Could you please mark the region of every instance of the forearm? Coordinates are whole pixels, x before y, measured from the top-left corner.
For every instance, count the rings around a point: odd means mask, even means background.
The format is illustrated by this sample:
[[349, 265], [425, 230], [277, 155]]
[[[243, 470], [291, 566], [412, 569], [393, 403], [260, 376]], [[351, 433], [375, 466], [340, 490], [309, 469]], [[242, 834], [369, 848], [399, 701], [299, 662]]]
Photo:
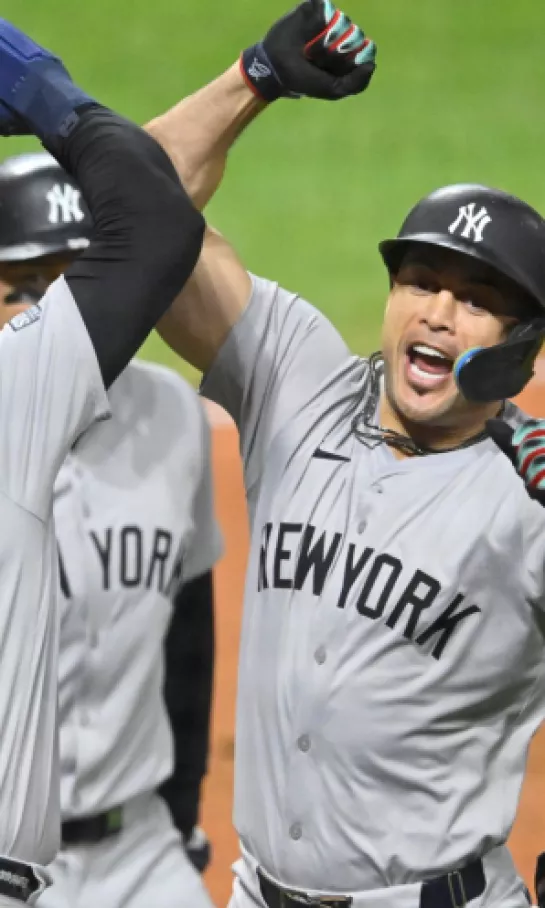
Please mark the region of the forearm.
[[163, 151], [145, 132], [108, 110], [95, 107], [83, 115], [78, 126], [67, 139], [55, 141], [50, 147], [67, 170], [76, 177], [93, 216], [95, 231], [92, 243], [64, 273], [95, 349], [105, 383], [110, 385], [137, 351], [157, 321], [162, 316], [193, 270], [201, 248], [205, 222], [187, 197], [168, 158]]
[[161, 792], [168, 804], [176, 826], [188, 837], [197, 822], [201, 782], [206, 772], [208, 758], [214, 658], [214, 596], [212, 570], [185, 584], [176, 597], [172, 619], [165, 642], [165, 670], [164, 699], [171, 726], [174, 745], [174, 770], [171, 778], [162, 785]]
[[145, 128], [163, 147], [171, 159], [185, 188], [196, 206], [202, 209], [213, 195], [221, 182], [228, 152], [245, 127], [268, 105], [256, 97], [248, 87], [241, 74], [238, 62], [215, 80], [148, 124]]
[[[163, 147], [175, 165], [179, 177], [197, 208], [204, 207], [221, 182], [228, 152], [240, 133], [269, 103], [258, 98], [309, 97], [337, 100], [363, 91], [370, 81], [374, 68], [375, 47], [352, 22], [328, 0], [306, 0], [271, 27], [262, 41], [243, 52], [240, 64], [235, 64], [215, 81], [148, 125], [148, 129]], [[198, 263], [190, 279], [157, 327], [164, 340], [178, 355], [202, 371], [208, 371], [230, 331], [239, 320], [251, 297], [251, 280], [245, 266], [225, 239], [208, 230]], [[331, 40], [330, 23], [341, 30], [347, 41]]]

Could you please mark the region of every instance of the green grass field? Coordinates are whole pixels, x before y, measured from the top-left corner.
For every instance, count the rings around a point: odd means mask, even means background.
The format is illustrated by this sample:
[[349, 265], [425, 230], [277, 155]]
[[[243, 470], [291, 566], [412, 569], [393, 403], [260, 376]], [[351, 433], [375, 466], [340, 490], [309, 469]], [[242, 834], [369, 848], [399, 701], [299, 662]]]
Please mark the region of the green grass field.
[[[387, 281], [376, 247], [378, 240], [395, 232], [410, 205], [434, 187], [456, 181], [483, 181], [521, 195], [545, 214], [545, 0], [347, 0], [346, 9], [379, 44], [379, 65], [371, 89], [364, 96], [335, 104], [310, 101], [283, 101], [272, 106], [239, 141], [232, 153], [225, 182], [208, 210], [209, 220], [230, 237], [250, 269], [270, 277], [306, 296], [328, 314], [358, 353], [377, 347]], [[3, 0], [2, 14], [62, 55], [75, 78], [99, 99], [139, 122], [146, 121], [218, 74], [286, 8], [281, 0], [179, 3], [174, 0]], [[154, 337], [143, 350], [145, 356], [181, 366]], [[3, 139], [3, 155], [33, 147], [29, 141]]]

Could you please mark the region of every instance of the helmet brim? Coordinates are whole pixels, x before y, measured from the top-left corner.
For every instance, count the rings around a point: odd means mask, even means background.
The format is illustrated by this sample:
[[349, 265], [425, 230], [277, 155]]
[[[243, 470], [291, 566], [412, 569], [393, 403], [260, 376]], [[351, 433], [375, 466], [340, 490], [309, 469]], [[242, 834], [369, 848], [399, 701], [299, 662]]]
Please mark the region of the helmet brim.
[[489, 248], [473, 243], [467, 243], [457, 237], [434, 233], [416, 233], [382, 241], [379, 245], [379, 250], [390, 274], [395, 275], [409, 246], [417, 244], [449, 249], [486, 264], [503, 276], [509, 279], [527, 294], [531, 296], [541, 309], [545, 309], [545, 298], [537, 289], [527, 277], [512, 267], [499, 260]]
[[89, 240], [83, 236], [80, 240], [73, 240], [73, 247], [66, 243], [61, 244], [55, 243], [24, 243], [11, 246], [0, 247], [0, 263], [20, 263], [29, 260], [34, 260], [52, 256], [56, 256], [65, 257], [70, 259], [75, 257], [81, 253], [89, 244]]

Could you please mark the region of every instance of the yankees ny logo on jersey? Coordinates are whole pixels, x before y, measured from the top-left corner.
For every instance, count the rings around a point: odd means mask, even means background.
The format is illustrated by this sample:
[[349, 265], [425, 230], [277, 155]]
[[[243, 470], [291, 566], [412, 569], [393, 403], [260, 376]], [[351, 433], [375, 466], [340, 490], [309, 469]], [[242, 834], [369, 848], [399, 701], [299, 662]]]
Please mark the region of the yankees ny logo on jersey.
[[84, 218], [84, 214], [81, 209], [80, 204], [81, 193], [76, 189], [68, 184], [61, 185], [57, 183], [47, 192], [46, 197], [49, 204], [49, 208], [48, 219], [51, 224], [81, 222]]
[[479, 211], [475, 214], [475, 203], [471, 202], [466, 205], [460, 206], [458, 216], [454, 222], [447, 228], [452, 235], [463, 225], [461, 236], [467, 239], [471, 239], [475, 242], [481, 242], [483, 238], [483, 233], [485, 228], [492, 220], [488, 213], [486, 207], [482, 206]]

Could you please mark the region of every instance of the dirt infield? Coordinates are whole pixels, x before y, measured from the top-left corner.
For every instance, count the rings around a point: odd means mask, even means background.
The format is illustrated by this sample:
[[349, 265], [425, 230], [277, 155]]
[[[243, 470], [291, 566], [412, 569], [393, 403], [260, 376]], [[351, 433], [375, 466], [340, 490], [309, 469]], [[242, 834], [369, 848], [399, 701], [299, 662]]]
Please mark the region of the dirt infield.
[[[216, 569], [217, 610], [216, 631], [216, 671], [210, 766], [205, 788], [202, 821], [213, 842], [214, 860], [207, 874], [207, 882], [216, 905], [221, 908], [227, 904], [231, 889], [231, 863], [237, 858], [237, 840], [231, 823], [235, 698], [238, 646], [244, 576], [247, 555], [248, 535], [237, 435], [232, 422], [218, 407], [210, 406], [210, 413], [213, 426], [213, 450], [217, 513], [225, 537], [226, 555]], [[533, 741], [518, 815], [510, 842], [515, 860], [528, 885], [532, 887], [535, 857], [537, 852], [545, 849], [545, 726]], [[539, 362], [536, 378], [525, 391], [520, 402], [527, 412], [537, 416], [545, 415], [545, 359]]]
[[245, 514], [245, 502], [238, 446], [238, 436], [233, 423], [218, 407], [209, 406], [213, 430], [213, 458], [217, 514], [224, 537], [226, 554], [215, 571], [216, 595], [216, 660], [211, 752], [208, 777], [205, 785], [202, 822], [212, 841], [214, 850], [213, 862], [207, 874], [207, 883], [215, 903], [220, 908], [226, 905], [231, 891], [231, 864], [237, 857], [237, 840], [231, 823], [235, 700], [241, 608], [248, 543], [248, 529]]

